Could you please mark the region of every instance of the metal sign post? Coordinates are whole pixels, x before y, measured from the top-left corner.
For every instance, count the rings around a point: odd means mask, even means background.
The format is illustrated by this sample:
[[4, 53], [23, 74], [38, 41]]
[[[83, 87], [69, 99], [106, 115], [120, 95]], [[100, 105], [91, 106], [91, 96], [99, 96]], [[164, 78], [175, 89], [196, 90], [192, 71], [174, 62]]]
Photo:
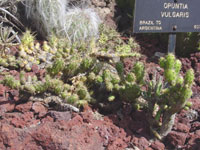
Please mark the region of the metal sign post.
[[175, 33], [171, 33], [170, 35], [169, 33], [168, 47], [168, 53], [172, 53], [175, 54], [176, 40], [176, 34]]

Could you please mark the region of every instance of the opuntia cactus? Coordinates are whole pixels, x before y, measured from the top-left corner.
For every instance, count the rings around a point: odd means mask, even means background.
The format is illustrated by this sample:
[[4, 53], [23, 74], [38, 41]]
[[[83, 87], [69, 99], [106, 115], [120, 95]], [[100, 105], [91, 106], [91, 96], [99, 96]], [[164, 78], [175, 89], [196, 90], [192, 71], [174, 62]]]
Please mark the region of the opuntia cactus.
[[[166, 84], [165, 85], [163, 80], [156, 80], [156, 77], [153, 78], [153, 81], [147, 82], [147, 88], [148, 90], [143, 92], [143, 97], [147, 100], [148, 104], [149, 115], [150, 114], [151, 114], [150, 119], [150, 125], [155, 128], [151, 128], [154, 134], [159, 138], [161, 138], [167, 135], [171, 130], [174, 123], [175, 116], [179, 111], [185, 107], [188, 101], [188, 100], [192, 95], [192, 90], [191, 88], [194, 81], [194, 71], [190, 68], [186, 73], [184, 79], [181, 75], [180, 72], [182, 64], [181, 64], [180, 60], [177, 60], [174, 55], [170, 53], [165, 58], [161, 58], [160, 61], [160, 66], [164, 69], [164, 73], [165, 81], [168, 83]], [[158, 106], [156, 112], [153, 108], [156, 106]], [[159, 118], [162, 117], [162, 119]], [[159, 121], [162, 120], [161, 122]]]

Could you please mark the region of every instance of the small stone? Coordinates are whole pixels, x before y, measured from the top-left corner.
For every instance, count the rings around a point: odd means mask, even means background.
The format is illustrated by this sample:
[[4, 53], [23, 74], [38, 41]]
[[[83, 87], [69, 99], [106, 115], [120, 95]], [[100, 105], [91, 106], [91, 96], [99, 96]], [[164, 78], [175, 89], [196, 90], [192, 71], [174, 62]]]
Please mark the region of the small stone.
[[200, 73], [200, 63], [196, 63], [195, 66], [195, 72], [198, 73], [196, 72]]
[[[1, 132], [0, 140], [1, 142], [0, 143], [3, 143], [5, 145], [10, 147], [10, 146], [14, 144], [16, 145], [15, 141], [14, 143], [13, 141], [18, 138], [18, 136], [17, 132], [12, 125], [6, 124], [2, 124], [0, 127], [0, 134]], [[3, 149], [7, 149], [6, 147]], [[0, 146], [3, 147], [5, 146]]]
[[167, 143], [172, 146], [175, 147], [185, 146], [184, 145], [184, 144], [186, 140], [188, 134], [186, 133], [171, 131], [173, 132], [170, 132], [167, 136]]
[[140, 149], [141, 150], [147, 150], [147, 148], [148, 148], [150, 144], [146, 138], [142, 137], [141, 138], [133, 137], [132, 141], [134, 145]]
[[63, 120], [67, 121], [71, 119], [72, 117], [72, 116], [71, 112], [67, 111], [68, 112], [62, 112], [54, 111], [50, 111], [49, 110], [48, 115], [53, 118], [57, 121], [59, 120]]
[[200, 122], [198, 121], [197, 121], [193, 123], [191, 127], [191, 132], [193, 132], [199, 129], [200, 129]]
[[190, 127], [189, 127], [186, 125], [182, 123], [178, 123], [177, 125], [177, 129], [176, 130], [180, 132], [189, 133]]
[[1, 83], [0, 85], [0, 97], [3, 97], [5, 94], [6, 89]]
[[187, 111], [185, 115], [188, 119], [192, 120], [196, 120], [198, 117], [198, 112], [195, 110], [191, 109]]
[[9, 115], [8, 114], [7, 117], [9, 116], [10, 122], [11, 124], [17, 128], [20, 128], [29, 127], [29, 126], [37, 124], [39, 121], [39, 120], [34, 119], [34, 115], [33, 112], [25, 112], [24, 114], [18, 113], [13, 113]]
[[42, 123], [49, 122], [54, 122], [54, 118], [50, 117], [51, 116], [47, 116], [41, 120]]
[[159, 141], [157, 140], [151, 144], [151, 146], [153, 149], [154, 150], [164, 150], [165, 149], [165, 145]]
[[34, 64], [33, 64], [31, 69], [32, 69], [33, 72], [36, 73], [40, 70], [39, 69], [38, 65]]
[[189, 141], [187, 143], [187, 149], [190, 150], [199, 150], [200, 140], [200, 130], [196, 130], [195, 132], [191, 134]]
[[158, 57], [158, 58], [166, 56], [165, 55], [165, 53], [157, 52], [153, 55], [157, 57]]
[[4, 113], [8, 112], [12, 112], [14, 110], [15, 106], [15, 102], [13, 101], [11, 101], [3, 97], [0, 97], [0, 105], [1, 103], [0, 108], [0, 115], [1, 117]]
[[36, 115], [37, 113], [39, 117], [43, 117], [47, 112], [47, 108], [43, 106], [43, 104], [39, 102], [35, 102], [34, 104], [33, 102], [32, 109]]
[[20, 112], [24, 112], [22, 113], [30, 111], [32, 107], [32, 104], [34, 103], [30, 102], [26, 102], [28, 103], [18, 105], [15, 107], [15, 111], [16, 110]]
[[12, 96], [14, 101], [16, 102], [19, 101], [19, 91], [17, 90], [11, 89], [13, 90], [9, 90], [9, 92]]

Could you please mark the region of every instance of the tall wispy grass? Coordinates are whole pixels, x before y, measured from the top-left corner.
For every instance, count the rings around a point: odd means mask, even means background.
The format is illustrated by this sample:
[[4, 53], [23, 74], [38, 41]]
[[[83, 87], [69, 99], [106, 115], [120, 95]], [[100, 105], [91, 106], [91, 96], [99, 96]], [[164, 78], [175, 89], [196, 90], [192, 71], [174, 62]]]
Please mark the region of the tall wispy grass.
[[98, 37], [98, 29], [101, 22], [99, 17], [93, 9], [85, 7], [84, 5], [80, 4], [80, 7], [69, 5], [69, 0], [25, 0], [26, 12], [26, 17], [32, 21], [32, 24], [37, 30], [43, 38], [47, 38], [53, 34], [59, 37], [66, 38], [68, 38], [72, 43], [76, 41], [86, 41], [92, 38]]

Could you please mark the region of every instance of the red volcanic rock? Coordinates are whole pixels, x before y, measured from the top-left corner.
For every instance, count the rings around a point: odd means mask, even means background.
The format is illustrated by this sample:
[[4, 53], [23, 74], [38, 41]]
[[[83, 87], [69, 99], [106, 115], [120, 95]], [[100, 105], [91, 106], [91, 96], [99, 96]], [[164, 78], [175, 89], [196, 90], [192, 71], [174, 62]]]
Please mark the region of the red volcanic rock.
[[15, 102], [13, 98], [12, 100], [8, 93], [9, 88], [4, 86], [1, 84], [0, 85], [0, 115], [1, 117], [4, 113], [13, 111], [15, 107]]
[[195, 68], [194, 68], [196, 73], [200, 73], [200, 62], [195, 64]]
[[142, 137], [138, 138], [139, 137], [133, 137], [132, 141], [134, 145], [140, 149], [141, 150], [147, 150], [148, 147], [149, 149], [150, 143], [146, 138]]
[[0, 149], [5, 150], [3, 149], [8, 149], [5, 147], [11, 147], [15, 145], [16, 145], [17, 147], [16, 142], [17, 144], [18, 134], [14, 127], [8, 124], [0, 124]]
[[15, 70], [12, 70], [8, 72], [13, 76], [16, 77], [16, 80], [19, 75], [19, 72]]
[[67, 121], [71, 119], [72, 117], [72, 116], [71, 112], [67, 112], [69, 111], [65, 112], [51, 111], [50, 111], [46, 114], [48, 115], [56, 121], [60, 121], [63, 120]]
[[71, 123], [73, 124], [65, 122], [67, 121], [63, 121], [61, 125], [59, 122], [51, 123], [52, 122], [47, 122], [39, 126], [31, 135], [36, 142], [40, 145], [46, 149], [51, 150], [64, 150], [62, 149], [71, 150], [75, 149], [80, 150], [84, 149], [87, 150], [94, 149], [99, 150], [103, 150], [104, 148], [98, 133], [94, 132], [91, 129], [87, 124], [81, 124], [76, 122], [76, 119], [74, 120], [72, 118], [72, 122], [75, 121], [76, 123], [77, 124]]
[[159, 141], [157, 140], [151, 144], [151, 148], [154, 150], [165, 150], [165, 145]]
[[182, 123], [177, 123], [174, 128], [175, 130], [181, 132], [185, 133], [189, 133], [190, 127], [189, 127], [186, 125]]
[[32, 109], [36, 115], [37, 113], [39, 117], [40, 117], [44, 116], [47, 112], [47, 108], [45, 107], [44, 106], [41, 102], [35, 102], [34, 104], [33, 102]]
[[32, 69], [33, 72], [36, 73], [40, 70], [39, 69], [38, 65], [34, 64], [33, 64], [31, 69]]
[[123, 140], [120, 138], [116, 138], [116, 139], [108, 144], [107, 149], [108, 150], [114, 150], [119, 149], [123, 149], [127, 147], [127, 143], [126, 145]]
[[23, 113], [26, 112], [30, 111], [32, 107], [33, 102], [32, 104], [32, 102], [28, 102], [24, 104], [20, 104], [15, 107], [15, 111], [16, 110]]
[[36, 120], [34, 117], [34, 116], [33, 112], [27, 112], [23, 114], [19, 113], [14, 113], [6, 114], [6, 117], [10, 117], [6, 120], [9, 120], [11, 125], [12, 125], [17, 128], [22, 128], [26, 127], [35, 126], [39, 121], [40, 120]]
[[172, 131], [167, 135], [166, 139], [167, 137], [167, 145], [171, 145], [173, 147], [177, 147], [175, 148], [182, 146], [184, 146], [187, 136], [187, 134], [185, 133]]
[[195, 79], [196, 82], [199, 86], [200, 84], [200, 72], [199, 74]]
[[191, 57], [192, 61], [198, 62], [198, 61], [200, 58], [200, 52], [195, 53], [191, 54]]
[[19, 102], [19, 91], [17, 90], [11, 89], [13, 90], [9, 90], [9, 92], [11, 95], [10, 96], [12, 97], [13, 101], [17, 102], [18, 100]]
[[200, 122], [198, 121], [197, 121], [193, 123], [191, 127], [191, 132], [193, 132], [197, 130], [200, 130]]
[[187, 147], [187, 150], [199, 150], [200, 146], [199, 148], [200, 142], [200, 130], [197, 130], [193, 133], [192, 133], [190, 137], [186, 147]]
[[44, 69], [40, 69], [36, 74], [40, 80], [42, 80], [45, 74], [46, 70]]
[[9, 100], [4, 97], [0, 97], [0, 116], [1, 116], [6, 112], [10, 112], [14, 110], [15, 106], [15, 102], [11, 100]]
[[[95, 119], [93, 116], [90, 123], [84, 122], [82, 117], [77, 114], [70, 120], [58, 120], [54, 122], [50, 119], [46, 118], [51, 118], [48, 114], [45, 118], [47, 119], [39, 123], [39, 122], [34, 126], [30, 125], [20, 129], [13, 126], [20, 127], [24, 125], [23, 119], [26, 123], [32, 121], [29, 119], [35, 120], [33, 113], [28, 113], [28, 112], [24, 114], [17, 113], [7, 114], [4, 118], [10, 118], [11, 125], [8, 124], [0, 125], [0, 149], [4, 150], [8, 147], [13, 150], [18, 149], [26, 149], [41, 150], [45, 149], [52, 150], [71, 150], [75, 149], [80, 150], [94, 150], [92, 149], [100, 150], [104, 150], [106, 146], [106, 148], [110, 150], [122, 150], [126, 148], [130, 140], [130, 136], [128, 139], [124, 130], [116, 126], [110, 120], [109, 122], [102, 120]], [[56, 113], [52, 111], [50, 114], [54, 114], [57, 118], [61, 118], [66, 116], [66, 112], [60, 112]], [[88, 116], [87, 112], [80, 114], [85, 117]], [[10, 121], [8, 119], [7, 123]]]
[[200, 112], [200, 99], [198, 98], [194, 98], [196, 99], [191, 99], [191, 101], [193, 105], [192, 104], [192, 109], [196, 110], [196, 111]]
[[0, 97], [3, 97], [5, 95], [6, 89], [1, 83], [0, 85]]
[[47, 116], [41, 120], [42, 123], [47, 122], [54, 122], [54, 118], [50, 117], [51, 116]]
[[189, 58], [182, 58], [180, 59], [182, 63], [182, 70], [185, 72], [189, 69], [191, 68], [191, 62]]

